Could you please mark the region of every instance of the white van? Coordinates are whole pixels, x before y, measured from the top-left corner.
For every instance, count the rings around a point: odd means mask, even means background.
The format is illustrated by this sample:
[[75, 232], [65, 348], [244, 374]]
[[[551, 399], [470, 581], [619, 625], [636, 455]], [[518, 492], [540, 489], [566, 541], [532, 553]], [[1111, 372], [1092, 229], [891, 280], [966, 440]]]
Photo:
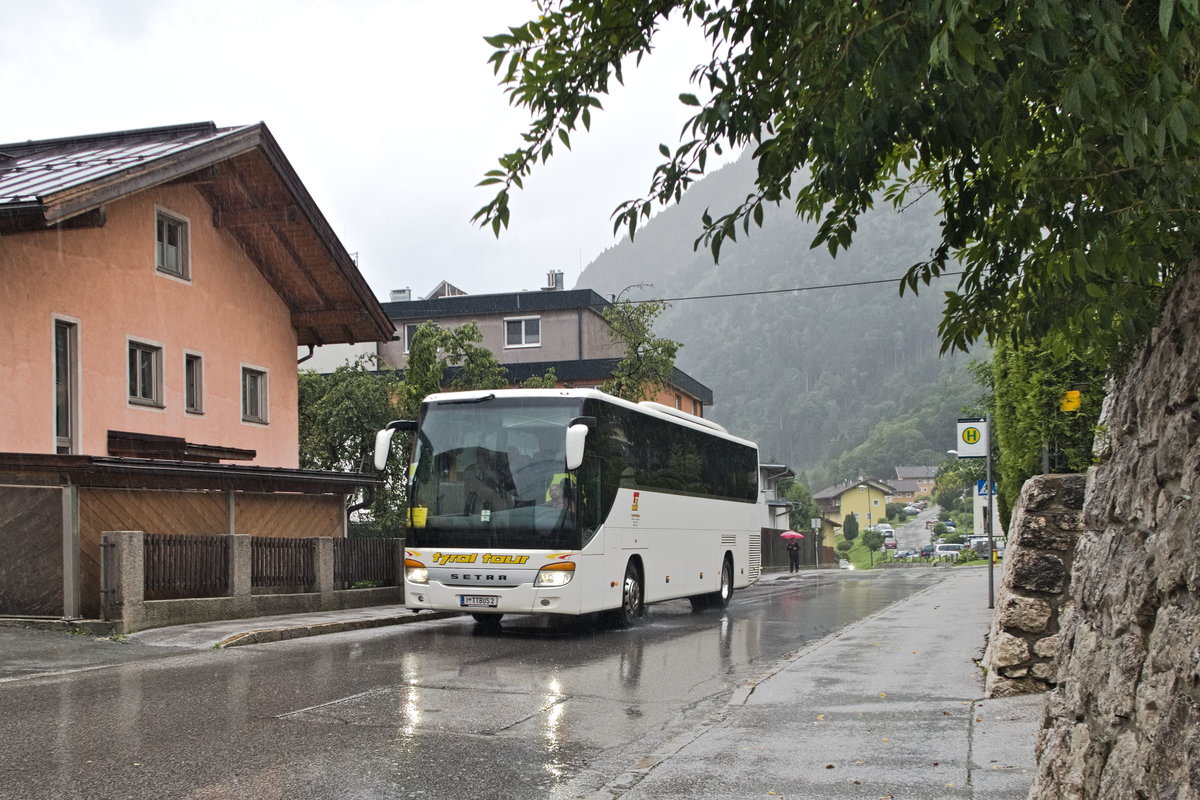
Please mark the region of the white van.
[[964, 548], [964, 545], [955, 543], [938, 543], [934, 549], [934, 556], [939, 557], [948, 556], [957, 557]]

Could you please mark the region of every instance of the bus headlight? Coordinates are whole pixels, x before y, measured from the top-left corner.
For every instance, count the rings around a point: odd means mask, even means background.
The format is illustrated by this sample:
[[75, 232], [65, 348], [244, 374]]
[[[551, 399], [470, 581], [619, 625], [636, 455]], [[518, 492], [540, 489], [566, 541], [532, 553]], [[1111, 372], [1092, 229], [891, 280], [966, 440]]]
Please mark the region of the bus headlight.
[[563, 586], [570, 582], [573, 577], [575, 566], [574, 562], [557, 562], [540, 568], [534, 583], [534, 587], [556, 587]]
[[422, 564], [415, 560], [406, 558], [404, 562], [406, 580], [412, 583], [419, 584], [428, 584], [428, 569]]

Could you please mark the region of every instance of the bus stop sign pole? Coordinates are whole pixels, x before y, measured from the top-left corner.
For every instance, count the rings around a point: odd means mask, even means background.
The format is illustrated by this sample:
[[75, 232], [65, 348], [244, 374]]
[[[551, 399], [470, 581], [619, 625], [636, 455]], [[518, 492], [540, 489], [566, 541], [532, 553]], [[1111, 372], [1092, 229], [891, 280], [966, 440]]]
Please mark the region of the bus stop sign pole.
[[985, 486], [986, 500], [984, 527], [987, 536], [989, 569], [988, 574], [988, 609], [994, 609], [994, 544], [993, 515], [994, 489], [992, 467], [990, 425], [987, 417], [958, 419], [957, 458], [985, 458], [986, 466], [986, 481]]

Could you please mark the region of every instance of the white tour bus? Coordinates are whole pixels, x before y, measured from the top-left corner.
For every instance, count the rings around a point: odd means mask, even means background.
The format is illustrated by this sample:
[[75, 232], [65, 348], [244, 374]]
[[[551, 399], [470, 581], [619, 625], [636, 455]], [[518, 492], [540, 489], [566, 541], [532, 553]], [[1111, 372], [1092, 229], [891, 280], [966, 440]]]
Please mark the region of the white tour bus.
[[376, 467], [384, 468], [395, 430], [415, 431], [408, 492], [411, 522], [405, 545], [406, 604], [414, 610], [466, 610], [482, 625], [496, 626], [504, 614], [580, 615], [603, 611], [617, 625], [628, 626], [644, 613], [644, 604], [686, 597], [697, 607], [727, 605], [734, 590], [756, 582], [761, 572], [760, 525], [765, 516], [758, 484], [757, 445], [733, 436], [719, 425], [656, 403], [631, 403], [598, 391], [581, 389], [516, 390], [434, 393], [422, 403], [419, 421], [395, 421], [376, 436]]

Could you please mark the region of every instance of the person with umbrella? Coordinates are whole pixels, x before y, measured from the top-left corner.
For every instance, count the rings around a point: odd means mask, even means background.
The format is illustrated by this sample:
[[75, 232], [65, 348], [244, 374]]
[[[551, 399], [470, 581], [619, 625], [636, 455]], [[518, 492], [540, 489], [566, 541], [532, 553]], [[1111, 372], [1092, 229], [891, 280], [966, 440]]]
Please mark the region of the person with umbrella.
[[794, 573], [799, 571], [800, 559], [800, 552], [799, 539], [803, 538], [803, 535], [794, 531], [786, 531], [780, 536], [788, 541], [786, 548], [789, 559], [789, 573]]

